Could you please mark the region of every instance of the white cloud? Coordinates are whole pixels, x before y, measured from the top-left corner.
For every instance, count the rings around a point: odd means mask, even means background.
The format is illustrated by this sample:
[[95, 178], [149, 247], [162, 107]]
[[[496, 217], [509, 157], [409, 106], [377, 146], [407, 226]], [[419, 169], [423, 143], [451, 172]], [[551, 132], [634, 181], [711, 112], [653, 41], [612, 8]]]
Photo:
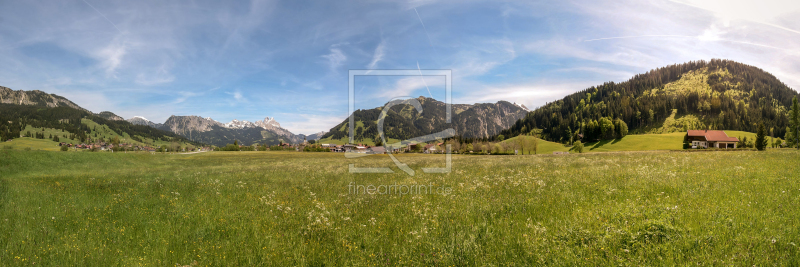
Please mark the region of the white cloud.
[[570, 94], [590, 87], [601, 83], [590, 81], [567, 82], [549, 81], [538, 82], [523, 84], [512, 84], [488, 85], [478, 86], [479, 90], [474, 90], [454, 99], [454, 103], [477, 103], [494, 102], [502, 100], [523, 104], [531, 109], [562, 98]]
[[445, 84], [445, 79], [440, 76], [411, 76], [397, 79], [391, 88], [384, 90], [377, 89], [373, 93], [373, 97], [377, 98], [390, 99], [398, 97], [414, 97], [410, 94], [417, 90], [433, 87], [443, 87]]
[[732, 20], [744, 20], [763, 24], [798, 34], [800, 34], [800, 31], [779, 24], [777, 19], [781, 17], [794, 14], [795, 16], [800, 7], [800, 2], [796, 1], [770, 0], [751, 1], [747, 0], [671, 0], [674, 2], [683, 4], [704, 10], [712, 13], [720, 19], [725, 26], [729, 26]]
[[327, 64], [330, 71], [334, 73], [337, 72], [337, 68], [339, 68], [347, 59], [347, 58], [341, 50], [342, 49], [336, 48], [331, 48], [329, 54], [321, 56], [327, 60]]
[[310, 114], [293, 114], [283, 113], [282, 115], [290, 119], [290, 122], [281, 122], [281, 126], [289, 130], [295, 134], [304, 134], [308, 135], [323, 131], [328, 131], [333, 127], [340, 123], [347, 118], [347, 114], [340, 116]]
[[96, 53], [96, 57], [100, 60], [101, 64], [105, 71], [107, 75], [116, 78], [116, 70], [119, 68], [123, 61], [123, 58], [127, 52], [127, 47], [124, 42], [114, 41], [104, 48]]

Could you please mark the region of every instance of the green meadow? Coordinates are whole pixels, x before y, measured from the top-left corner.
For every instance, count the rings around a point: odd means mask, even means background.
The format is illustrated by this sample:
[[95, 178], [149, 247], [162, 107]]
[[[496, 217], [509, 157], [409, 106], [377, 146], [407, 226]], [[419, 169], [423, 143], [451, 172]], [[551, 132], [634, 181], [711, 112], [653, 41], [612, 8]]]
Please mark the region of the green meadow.
[[[686, 133], [684, 132], [678, 132], [674, 133], [629, 135], [619, 139], [598, 141], [584, 144], [584, 148], [583, 153], [604, 152], [635, 151], [674, 150], [683, 150], [683, 139]], [[567, 151], [571, 153], [576, 153], [573, 147], [540, 139], [538, 139], [538, 148], [536, 152], [539, 154], [551, 154], [556, 151]], [[748, 132], [725, 130], [728, 136], [740, 138], [746, 137], [750, 141], [756, 140], [756, 134]], [[514, 143], [517, 138], [535, 138], [530, 136], [519, 136], [502, 141], [504, 142]], [[782, 138], [774, 138], [776, 143], [782, 142]], [[525, 151], [525, 154], [532, 154], [532, 151]], [[771, 138], [767, 135], [767, 140], [771, 142]]]
[[[349, 159], [338, 153], [266, 152], [210, 152], [194, 154], [94, 153], [0, 150], [0, 263], [5, 266], [171, 266], [197, 262], [196, 266], [366, 266], [383, 265], [422, 266], [551, 265], [566, 266], [607, 265], [800, 265], [800, 181], [800, 151], [787, 150], [685, 153], [681, 152], [635, 152], [516, 156], [453, 156], [451, 173], [425, 174], [419, 168], [444, 166], [443, 155], [402, 154], [397, 157], [415, 170], [413, 177], [393, 167], [395, 173], [373, 174], [349, 174], [348, 163], [357, 167], [394, 166], [386, 154]], [[447, 194], [354, 194], [352, 186], [423, 185], [450, 189]]]

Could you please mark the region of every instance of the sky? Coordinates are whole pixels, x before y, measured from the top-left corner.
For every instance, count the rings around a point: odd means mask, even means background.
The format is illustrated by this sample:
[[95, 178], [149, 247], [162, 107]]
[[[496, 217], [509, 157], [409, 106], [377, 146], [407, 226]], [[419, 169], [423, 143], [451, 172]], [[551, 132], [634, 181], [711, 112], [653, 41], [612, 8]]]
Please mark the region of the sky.
[[[453, 103], [483, 103], [504, 100], [535, 108], [574, 92], [609, 81], [620, 82], [651, 69], [694, 60], [729, 59], [760, 67], [796, 90], [800, 87], [800, 11], [800, 1], [708, 1], [686, 0], [664, 1], [473, 1], [469, 0], [353, 1], [112, 1], [85, 0], [30, 1], [0, 0], [0, 85], [17, 90], [39, 90], [63, 96], [94, 112], [111, 111], [127, 119], [137, 115], [162, 123], [171, 115], [196, 115], [226, 122], [235, 119], [253, 121], [273, 117], [294, 134], [310, 134], [329, 129], [348, 117], [349, 69], [424, 70], [451, 70]], [[354, 83], [356, 109], [380, 107], [395, 97], [429, 96], [444, 101], [444, 79], [440, 76], [357, 77]]]

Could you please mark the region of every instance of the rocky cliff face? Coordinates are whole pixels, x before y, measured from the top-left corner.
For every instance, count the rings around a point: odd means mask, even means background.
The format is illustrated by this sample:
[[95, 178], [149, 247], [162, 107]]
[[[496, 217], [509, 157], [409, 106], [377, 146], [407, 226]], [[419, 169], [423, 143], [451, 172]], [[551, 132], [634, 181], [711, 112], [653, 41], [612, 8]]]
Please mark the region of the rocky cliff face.
[[79, 106], [73, 102], [63, 97], [54, 94], [50, 94], [37, 90], [28, 91], [20, 90], [13, 90], [9, 88], [0, 86], [0, 103], [22, 105], [35, 105], [51, 107], [65, 106], [89, 112], [91, 112]]
[[468, 109], [454, 116], [452, 121], [455, 127], [456, 132], [465, 137], [488, 137], [496, 134], [503, 130], [508, 128], [521, 118], [523, 118], [528, 111], [522, 107], [505, 101], [500, 101], [496, 103], [478, 104], [473, 105]]
[[[384, 131], [387, 137], [404, 140], [443, 131], [449, 128], [453, 128], [457, 135], [468, 138], [480, 138], [492, 136], [509, 127], [529, 112], [524, 106], [504, 101], [494, 103], [468, 104], [451, 104], [451, 123], [446, 122], [446, 104], [435, 99], [423, 97], [415, 98], [420, 102], [423, 110], [420, 114], [410, 105], [402, 104], [392, 107], [384, 121]], [[356, 111], [354, 115], [358, 125], [355, 130], [355, 139], [374, 139], [377, 135], [377, 121], [383, 107], [373, 109]], [[338, 139], [348, 136], [347, 119], [322, 136], [328, 138]]]
[[223, 124], [210, 118], [205, 118], [198, 116], [176, 116], [172, 115], [165, 122], [161, 128], [185, 136], [189, 133], [193, 131], [200, 132], [205, 132], [213, 130], [214, 126], [219, 127], [224, 127]]
[[116, 121], [121, 121], [125, 120], [121, 117], [109, 111], [104, 111], [102, 112], [96, 114], [96, 115], [105, 119]]

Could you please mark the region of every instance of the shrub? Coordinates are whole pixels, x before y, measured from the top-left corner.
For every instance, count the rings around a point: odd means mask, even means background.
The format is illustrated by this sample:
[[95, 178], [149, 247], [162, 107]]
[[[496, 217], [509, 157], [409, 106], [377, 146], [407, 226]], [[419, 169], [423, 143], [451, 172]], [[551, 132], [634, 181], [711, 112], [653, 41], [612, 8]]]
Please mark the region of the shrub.
[[581, 153], [583, 152], [583, 148], [584, 148], [582, 143], [580, 142], [582, 141], [576, 141], [574, 145], [574, 149], [576, 152]]
[[60, 151], [68, 151], [68, 146], [64, 145], [62, 147], [61, 145]]

